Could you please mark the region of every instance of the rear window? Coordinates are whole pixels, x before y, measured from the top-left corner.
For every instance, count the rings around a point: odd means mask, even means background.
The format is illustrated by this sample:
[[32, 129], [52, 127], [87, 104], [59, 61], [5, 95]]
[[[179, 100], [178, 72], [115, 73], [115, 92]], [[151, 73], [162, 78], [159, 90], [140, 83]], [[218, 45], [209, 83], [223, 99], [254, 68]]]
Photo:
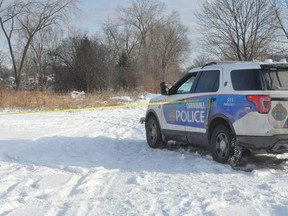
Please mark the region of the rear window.
[[268, 90], [288, 90], [288, 69], [280, 69], [274, 68], [270, 68], [268, 69], [264, 69], [263, 72], [264, 77], [266, 85]]
[[245, 70], [235, 70], [231, 71], [231, 75], [232, 83], [234, 90], [242, 91], [249, 90], [263, 90], [263, 86], [261, 76], [261, 70], [259, 69], [247, 69]]

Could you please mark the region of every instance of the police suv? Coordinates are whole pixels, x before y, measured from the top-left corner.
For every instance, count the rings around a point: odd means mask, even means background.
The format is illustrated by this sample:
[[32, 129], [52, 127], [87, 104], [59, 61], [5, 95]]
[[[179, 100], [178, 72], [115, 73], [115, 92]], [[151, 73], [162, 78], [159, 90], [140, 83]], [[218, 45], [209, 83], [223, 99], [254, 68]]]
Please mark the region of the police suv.
[[145, 122], [146, 134], [146, 138], [149, 146], [153, 148], [158, 148], [165, 147], [168, 141], [173, 140], [196, 145], [209, 147], [214, 160], [220, 163], [228, 163], [235, 164], [240, 161], [243, 150], [252, 152], [281, 153], [288, 152], [288, 121], [287, 117], [288, 101], [288, 65], [285, 59], [273, 64], [272, 60], [267, 60], [262, 63], [224, 63], [218, 64], [213, 62], [202, 67], [193, 69], [186, 74], [169, 89], [164, 82], [160, 84], [161, 91], [161, 95], [150, 100], [146, 115], [141, 121]]

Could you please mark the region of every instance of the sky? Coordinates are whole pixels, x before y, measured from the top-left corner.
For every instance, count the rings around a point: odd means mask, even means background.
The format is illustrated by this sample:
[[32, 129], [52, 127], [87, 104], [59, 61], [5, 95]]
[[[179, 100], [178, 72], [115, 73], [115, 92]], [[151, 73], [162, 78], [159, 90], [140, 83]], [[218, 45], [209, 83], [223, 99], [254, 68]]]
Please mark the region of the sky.
[[[124, 6], [129, 4], [130, 0], [80, 0], [80, 8], [82, 12], [80, 17], [78, 21], [80, 25], [87, 28], [92, 31], [98, 28], [102, 23], [106, 21], [109, 16], [111, 18], [117, 16], [117, 13], [119, 6]], [[180, 14], [181, 19], [184, 24], [192, 29], [195, 24], [195, 19], [194, 14], [197, 10], [202, 0], [162, 0], [166, 5], [168, 11], [177, 10]]]

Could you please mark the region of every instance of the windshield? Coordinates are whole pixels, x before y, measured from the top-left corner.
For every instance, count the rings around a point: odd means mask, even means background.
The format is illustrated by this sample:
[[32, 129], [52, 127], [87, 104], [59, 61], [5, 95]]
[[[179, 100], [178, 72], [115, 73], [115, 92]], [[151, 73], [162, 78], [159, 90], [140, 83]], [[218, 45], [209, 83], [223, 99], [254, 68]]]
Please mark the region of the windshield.
[[288, 68], [270, 67], [272, 68], [262, 68], [262, 70], [267, 88], [269, 90], [288, 90]]

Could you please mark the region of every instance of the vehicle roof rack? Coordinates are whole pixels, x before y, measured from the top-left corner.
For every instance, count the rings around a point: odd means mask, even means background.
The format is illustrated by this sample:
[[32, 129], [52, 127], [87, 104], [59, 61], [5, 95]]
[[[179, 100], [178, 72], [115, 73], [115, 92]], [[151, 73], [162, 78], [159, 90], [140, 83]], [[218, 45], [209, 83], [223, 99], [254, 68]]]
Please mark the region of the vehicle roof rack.
[[265, 70], [286, 70], [287, 72], [288, 68], [288, 64], [278, 63], [274, 63], [272, 64], [260, 64], [260, 67]]
[[214, 65], [218, 63], [216, 62], [210, 62], [208, 63], [203, 66], [202, 67], [201, 69], [207, 66]]

